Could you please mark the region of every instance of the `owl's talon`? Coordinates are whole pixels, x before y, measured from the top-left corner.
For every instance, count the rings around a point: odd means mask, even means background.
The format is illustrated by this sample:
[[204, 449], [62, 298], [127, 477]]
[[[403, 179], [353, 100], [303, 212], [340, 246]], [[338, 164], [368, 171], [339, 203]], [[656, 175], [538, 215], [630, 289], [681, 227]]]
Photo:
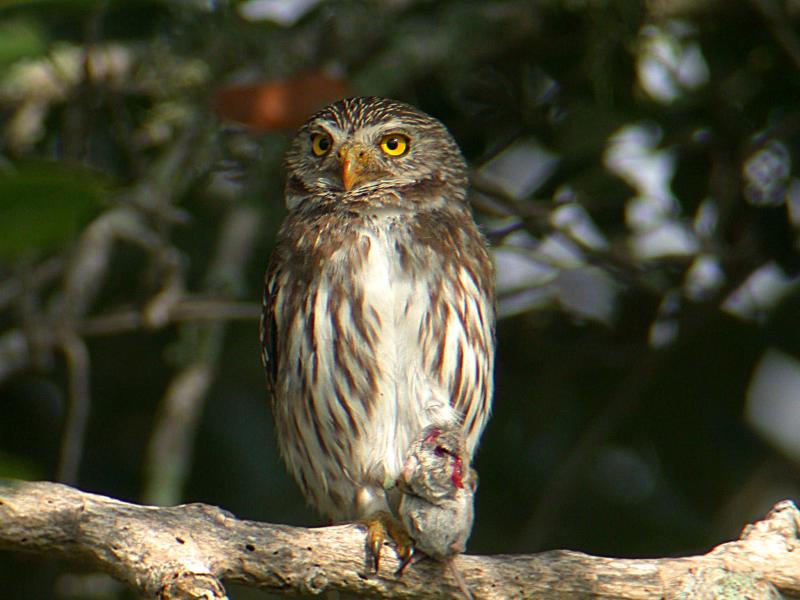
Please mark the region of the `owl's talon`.
[[390, 539], [395, 543], [396, 551], [401, 563], [406, 563], [413, 554], [413, 543], [400, 522], [387, 512], [379, 512], [365, 521], [367, 528], [366, 548], [367, 552], [367, 563], [371, 573], [378, 574], [382, 549], [384, 541]]
[[370, 571], [373, 574], [377, 574], [379, 569], [380, 558], [383, 542], [387, 536], [383, 523], [379, 521], [373, 521], [368, 525], [367, 546], [367, 558]]

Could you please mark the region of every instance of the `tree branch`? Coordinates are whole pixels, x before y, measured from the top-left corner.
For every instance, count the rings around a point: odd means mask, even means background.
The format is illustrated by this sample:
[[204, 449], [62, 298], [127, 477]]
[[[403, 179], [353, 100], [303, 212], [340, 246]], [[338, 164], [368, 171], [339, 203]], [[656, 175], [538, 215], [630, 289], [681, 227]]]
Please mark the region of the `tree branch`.
[[[413, 565], [400, 579], [393, 574], [397, 566], [393, 552], [387, 548], [379, 576], [365, 575], [364, 533], [357, 524], [308, 529], [240, 520], [219, 508], [198, 504], [161, 508], [131, 504], [52, 483], [36, 483], [1, 480], [0, 485], [0, 548], [82, 561], [131, 585], [146, 597], [162, 600], [225, 599], [221, 579], [278, 592], [316, 594], [330, 589], [386, 598], [428, 598], [459, 597], [455, 583], [441, 564], [426, 560]], [[704, 555], [682, 558], [646, 559], [611, 559], [569, 551], [553, 551], [532, 555], [460, 556], [455, 561], [476, 598], [605, 599], [780, 598], [779, 593], [800, 596], [800, 513], [790, 500], [778, 503], [764, 519], [746, 527], [739, 540], [720, 545]]]

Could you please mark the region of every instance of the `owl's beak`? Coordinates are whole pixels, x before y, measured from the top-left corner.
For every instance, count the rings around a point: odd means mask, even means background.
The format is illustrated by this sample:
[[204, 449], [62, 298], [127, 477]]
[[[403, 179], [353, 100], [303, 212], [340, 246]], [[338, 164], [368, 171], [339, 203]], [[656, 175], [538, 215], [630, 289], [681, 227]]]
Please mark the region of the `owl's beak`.
[[346, 191], [350, 191], [354, 186], [366, 179], [365, 174], [367, 170], [367, 158], [368, 154], [363, 146], [357, 144], [353, 145], [343, 146], [338, 153], [339, 160], [342, 168], [342, 180], [343, 186]]

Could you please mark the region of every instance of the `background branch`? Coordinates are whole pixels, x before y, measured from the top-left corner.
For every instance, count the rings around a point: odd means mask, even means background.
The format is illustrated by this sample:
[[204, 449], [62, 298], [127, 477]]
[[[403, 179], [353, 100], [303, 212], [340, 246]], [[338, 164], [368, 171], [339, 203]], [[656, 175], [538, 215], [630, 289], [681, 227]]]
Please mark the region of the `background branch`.
[[58, 480], [65, 483], [73, 484], [77, 481], [90, 407], [90, 384], [89, 380], [90, 366], [90, 357], [84, 341], [68, 329], [63, 333], [61, 346], [68, 366], [68, 374], [69, 406], [62, 436], [60, 458], [57, 474]]
[[[318, 594], [330, 589], [389, 598], [430, 598], [457, 597], [458, 592], [440, 563], [421, 561], [399, 578], [392, 574], [397, 565], [392, 552], [387, 550], [380, 575], [369, 577], [364, 572], [364, 534], [356, 524], [310, 529], [239, 520], [219, 508], [198, 504], [161, 508], [136, 505], [84, 492], [60, 484], [0, 481], [0, 548], [82, 561], [131, 585], [146, 597], [164, 599], [226, 599], [221, 579], [278, 592]], [[569, 551], [553, 551], [532, 555], [461, 556], [456, 561], [476, 598], [598, 598], [645, 599], [746, 597], [755, 599], [779, 598], [779, 592], [800, 596], [800, 563], [795, 556], [800, 546], [800, 513], [791, 501], [779, 502], [765, 518], [745, 528], [739, 540], [723, 544], [704, 555], [682, 558], [646, 559], [611, 559]]]
[[[190, 469], [193, 445], [200, 416], [209, 390], [214, 381], [218, 362], [222, 351], [226, 324], [222, 319], [201, 324], [183, 324], [182, 335], [197, 341], [171, 382], [161, 403], [160, 412], [149, 442], [145, 464], [146, 477], [143, 496], [145, 502], [161, 505], [175, 504], [179, 501]], [[259, 214], [247, 206], [235, 206], [228, 211], [223, 223], [214, 258], [211, 262], [207, 276], [206, 287], [208, 292], [229, 292], [244, 287], [244, 271], [256, 240], [260, 224]], [[161, 323], [169, 320], [174, 302], [165, 307]]]

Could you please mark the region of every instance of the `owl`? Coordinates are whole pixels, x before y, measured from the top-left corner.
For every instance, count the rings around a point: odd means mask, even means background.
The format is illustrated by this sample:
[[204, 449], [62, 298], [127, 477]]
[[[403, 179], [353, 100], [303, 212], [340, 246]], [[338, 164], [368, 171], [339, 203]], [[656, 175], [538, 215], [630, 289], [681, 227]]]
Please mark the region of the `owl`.
[[309, 503], [332, 522], [357, 520], [366, 523], [375, 571], [386, 534], [400, 542], [402, 532], [394, 518], [401, 493], [395, 488], [412, 442], [431, 424], [451, 425], [462, 431], [470, 460], [490, 414], [493, 384], [495, 300], [493, 269], [485, 240], [475, 223], [467, 200], [468, 178], [465, 162], [454, 139], [440, 122], [408, 104], [382, 98], [361, 97], [340, 100], [316, 113], [300, 128], [287, 150], [285, 200], [289, 212], [279, 232], [266, 274], [260, 336], [277, 438], [283, 460]]

